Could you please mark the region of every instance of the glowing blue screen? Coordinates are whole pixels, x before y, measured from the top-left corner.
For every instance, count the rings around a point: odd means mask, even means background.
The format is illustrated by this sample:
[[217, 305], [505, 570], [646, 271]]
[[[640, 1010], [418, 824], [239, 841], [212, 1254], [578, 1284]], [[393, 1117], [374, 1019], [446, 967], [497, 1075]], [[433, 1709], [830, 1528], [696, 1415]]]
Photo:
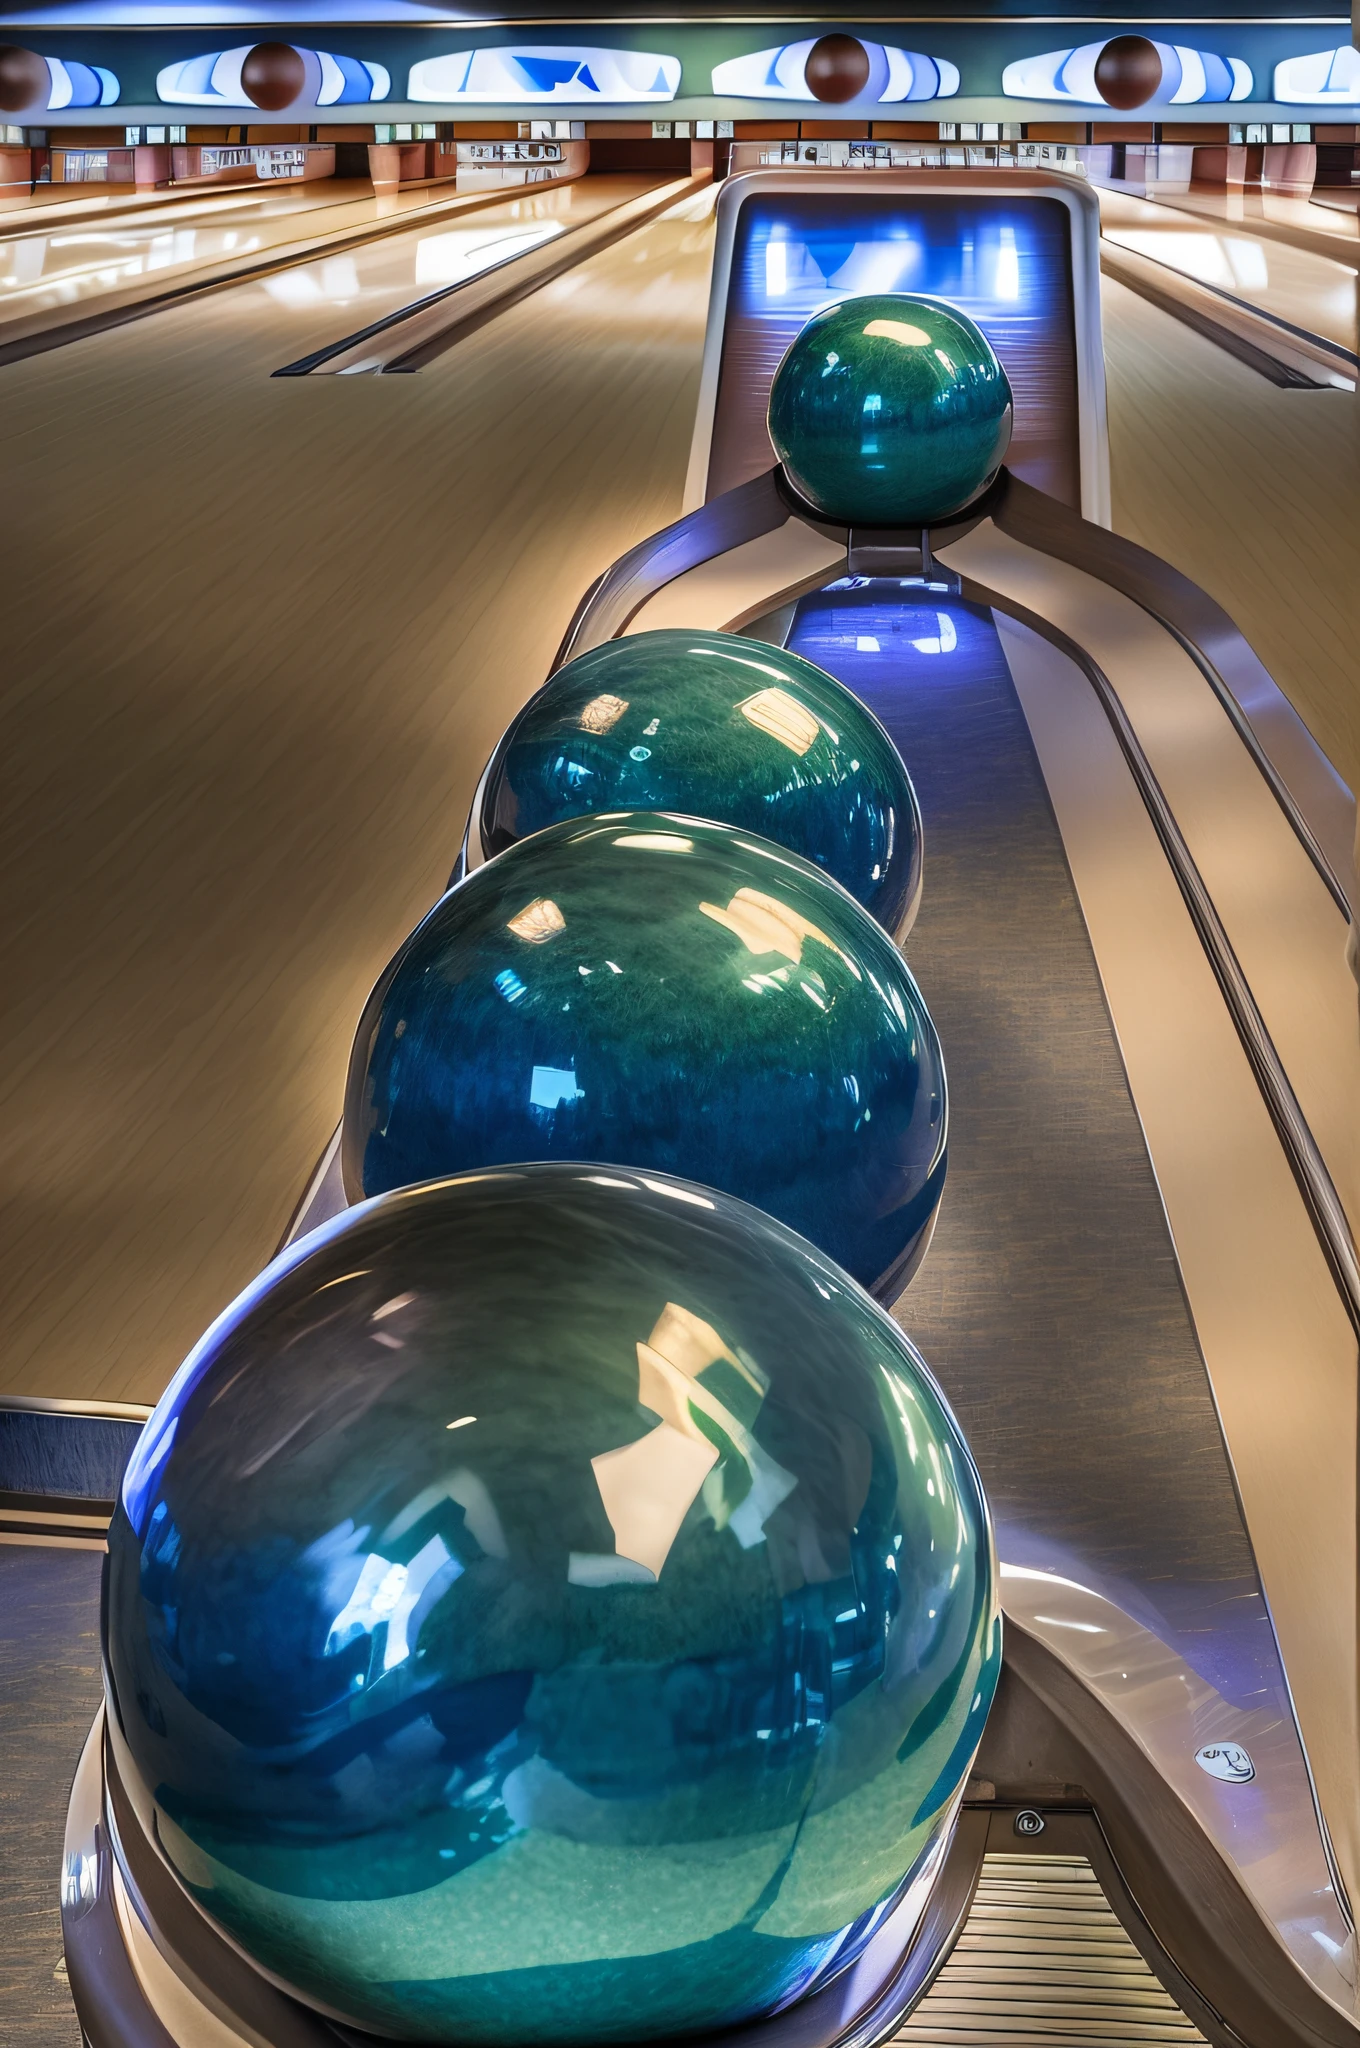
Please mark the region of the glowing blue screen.
[[758, 473], [773, 460], [763, 420], [774, 369], [798, 329], [821, 307], [855, 294], [904, 291], [945, 298], [978, 321], [1007, 370], [1017, 402], [1010, 466], [1027, 480], [1075, 505], [1079, 500], [1075, 346], [1068, 210], [1055, 198], [987, 192], [854, 195], [813, 191], [750, 197], [741, 208], [736, 228], [710, 477], [710, 495]]

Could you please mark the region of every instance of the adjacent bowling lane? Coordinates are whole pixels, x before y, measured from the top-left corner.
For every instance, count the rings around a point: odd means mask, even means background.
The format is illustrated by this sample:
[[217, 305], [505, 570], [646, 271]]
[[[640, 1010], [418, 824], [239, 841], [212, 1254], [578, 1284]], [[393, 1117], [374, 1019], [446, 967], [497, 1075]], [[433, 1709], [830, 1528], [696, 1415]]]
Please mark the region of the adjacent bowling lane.
[[[11, 323], [41, 324], [43, 316], [158, 292], [168, 283], [220, 265], [236, 265], [330, 235], [345, 236], [388, 222], [431, 215], [454, 222], [465, 213], [480, 227], [487, 218], [509, 218], [500, 205], [487, 210], [484, 195], [457, 195], [447, 183], [381, 196], [354, 184], [324, 199], [315, 185], [309, 201], [300, 192], [259, 195], [252, 189], [205, 196], [191, 205], [181, 202], [0, 236], [0, 336]], [[571, 220], [593, 216], [609, 202], [605, 179], [590, 181], [590, 198], [583, 199], [576, 184], [551, 185], [539, 193], [528, 187], [520, 204], [541, 209], [535, 218]], [[402, 282], [412, 282], [422, 263], [407, 260]], [[630, 196], [643, 181], [624, 180], [617, 197]], [[345, 269], [331, 274], [343, 280], [353, 275], [353, 256]], [[425, 266], [440, 268], [438, 253], [427, 253]]]
[[1360, 528], [1360, 409], [1353, 394], [1337, 390], [1282, 390], [1108, 276], [1102, 280], [1114, 527], [1181, 568], [1226, 607], [1351, 788], [1360, 788], [1360, 702], [1355, 689], [1355, 648], [1360, 642], [1360, 581], [1354, 573], [1354, 536]]
[[1356, 353], [1360, 345], [1357, 335], [1357, 282], [1354, 251], [1339, 251], [1337, 260], [1206, 217], [1200, 218], [1171, 204], [1144, 200], [1103, 189], [1100, 193], [1103, 238], [1226, 294], [1279, 320]]
[[1355, 195], [1345, 188], [1319, 188], [1311, 198], [1253, 189], [1219, 190], [1206, 186], [1161, 198], [1155, 193], [1148, 195], [1152, 203], [1169, 206], [1181, 212], [1243, 228], [1266, 238], [1290, 242], [1326, 255], [1330, 248], [1341, 260], [1360, 261], [1360, 218]]
[[258, 289], [310, 330], [323, 308], [330, 314], [328, 339], [340, 341], [399, 309], [497, 268], [644, 195], [666, 181], [643, 176], [603, 175], [523, 194], [480, 209], [465, 220], [444, 221], [289, 268], [259, 281]]
[[[108, 186], [77, 184], [37, 184], [28, 194], [0, 205], [0, 234], [22, 232], [31, 227], [50, 228], [65, 220], [139, 213], [144, 210], [180, 204], [192, 205], [215, 198], [251, 196], [265, 188], [259, 184], [234, 186], [227, 188], [193, 186], [133, 189], [125, 185]], [[362, 188], [353, 181], [326, 181], [347, 193]], [[317, 182], [304, 180], [305, 189], [315, 198]]]
[[272, 379], [277, 364], [334, 334], [335, 305], [286, 306], [254, 282], [3, 369], [7, 615], [4, 959], [12, 1000], [0, 1029], [2, 1385], [18, 1392], [153, 1399], [208, 1321], [267, 1258], [339, 1110], [350, 1036], [374, 977], [448, 877], [480, 767], [511, 714], [540, 683], [580, 593], [610, 560], [679, 513], [697, 390], [712, 242], [707, 192], [560, 278], [411, 378]]
[[[140, 224], [152, 221], [208, 220], [225, 215], [257, 214], [261, 217], [304, 212], [374, 196], [368, 180], [253, 181], [222, 187], [188, 185], [133, 192], [124, 187], [89, 196], [89, 188], [77, 185], [37, 187], [25, 203], [0, 210], [0, 238], [56, 231], [69, 222], [96, 220], [103, 224]], [[428, 203], [432, 187], [408, 188]]]

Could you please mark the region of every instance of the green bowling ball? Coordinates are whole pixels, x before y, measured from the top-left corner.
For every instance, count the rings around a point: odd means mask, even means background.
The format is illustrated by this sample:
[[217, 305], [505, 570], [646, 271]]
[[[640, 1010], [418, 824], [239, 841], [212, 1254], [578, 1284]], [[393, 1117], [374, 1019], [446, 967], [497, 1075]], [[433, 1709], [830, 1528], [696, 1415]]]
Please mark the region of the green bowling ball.
[[562, 819], [589, 813], [639, 809], [675, 811], [744, 827], [789, 848], [828, 872], [897, 937], [909, 928], [921, 892], [922, 820], [907, 770], [882, 725], [853, 694], [821, 668], [778, 647], [727, 633], [673, 628], [630, 635], [589, 650], [557, 671], [511, 726], [497, 751], [487, 781], [481, 824], [485, 850], [492, 855]]
[[545, 1159], [612, 1160], [710, 1185], [758, 1205], [820, 1246], [880, 1298], [894, 1299], [926, 1251], [947, 1168], [947, 1099], [943, 1053], [924, 1001], [901, 953], [865, 910], [811, 863], [738, 827], [666, 813], [624, 812], [564, 820], [521, 841], [452, 888], [409, 938], [368, 1001], [355, 1036], [344, 1109], [341, 1170], [351, 1199], [486, 1166]]
[[429, 1184], [366, 1203], [287, 1250], [215, 1324], [171, 1384], [137, 1445], [110, 1532], [105, 1637], [110, 1732], [122, 1781], [182, 1884], [239, 1947], [305, 2002], [372, 2036], [479, 2048], [646, 2042], [736, 2025], [805, 1995], [847, 1964], [950, 1824], [998, 1682], [1001, 1631], [995, 1558], [981, 1484], [955, 1420], [906, 1335], [821, 1253], [759, 1212], [710, 1190], [613, 1166], [532, 1166]]
[[993, 480], [1011, 435], [1013, 400], [1008, 378], [989, 342], [971, 318], [940, 301], [916, 295], [886, 294], [849, 299], [817, 313], [795, 338], [776, 371], [769, 406], [770, 439], [792, 485], [817, 512], [850, 525], [909, 527], [928, 525], [962, 509]]

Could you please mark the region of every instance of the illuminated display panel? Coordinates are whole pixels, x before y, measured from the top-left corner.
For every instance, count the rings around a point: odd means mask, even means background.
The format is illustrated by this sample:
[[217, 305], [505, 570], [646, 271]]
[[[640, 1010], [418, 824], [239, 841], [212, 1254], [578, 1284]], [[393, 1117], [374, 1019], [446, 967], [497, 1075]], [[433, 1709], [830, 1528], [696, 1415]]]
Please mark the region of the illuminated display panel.
[[822, 306], [861, 292], [909, 291], [937, 295], [971, 315], [984, 330], [1007, 371], [1015, 397], [1015, 426], [1007, 463], [1016, 474], [1074, 507], [1080, 506], [1077, 382], [1068, 211], [1058, 200], [961, 193], [864, 195], [791, 192], [747, 199], [738, 217], [721, 362], [708, 490], [711, 497], [766, 470], [774, 460], [766, 427], [768, 396], [777, 363], [801, 325]]

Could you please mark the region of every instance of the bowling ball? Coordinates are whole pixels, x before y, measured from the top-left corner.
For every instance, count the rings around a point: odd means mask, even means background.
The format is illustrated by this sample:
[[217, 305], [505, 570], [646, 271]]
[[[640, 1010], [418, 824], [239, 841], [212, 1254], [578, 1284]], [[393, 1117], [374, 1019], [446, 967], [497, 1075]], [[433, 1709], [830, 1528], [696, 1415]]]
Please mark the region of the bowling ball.
[[246, 56], [241, 71], [242, 88], [251, 102], [262, 110], [278, 111], [292, 104], [303, 91], [307, 79], [304, 61], [298, 50], [291, 45], [271, 42], [255, 45]]
[[20, 46], [0, 44], [0, 112], [19, 113], [31, 108], [46, 109], [51, 92], [51, 75], [46, 60], [36, 53]]
[[743, 826], [796, 851], [832, 875], [891, 931], [901, 935], [916, 911], [921, 877], [922, 822], [910, 780], [887, 732], [851, 692], [811, 662], [763, 643], [728, 634], [674, 629], [640, 634], [604, 643], [559, 670], [510, 728], [491, 767], [482, 814], [482, 842], [492, 854], [552, 823], [584, 813], [625, 809], [673, 810]]
[[1142, 35], [1128, 34], [1115, 37], [1106, 42], [1095, 62], [1094, 81], [1102, 98], [1112, 109], [1127, 110], [1141, 106], [1156, 95], [1162, 85], [1163, 69], [1161, 58], [1153, 42]]
[[806, 861], [734, 827], [667, 814], [638, 812], [567, 821], [521, 842], [450, 890], [411, 936], [370, 997], [356, 1034], [343, 1109], [342, 1174], [351, 1200], [460, 1171], [533, 1159], [610, 1160], [677, 1174], [749, 1200], [810, 1238], [862, 1283], [891, 1299], [924, 1253], [945, 1176], [946, 1090], [941, 1049], [922, 997], [900, 953], [864, 909]]
[[384, 1196], [300, 1242], [220, 1318], [170, 1386], [133, 1455], [109, 1537], [106, 1653], [112, 1738], [128, 1794], [191, 1894], [247, 1953], [309, 2003], [382, 2038], [487, 2044], [626, 2042], [724, 2026], [786, 2003], [844, 1965], [947, 1827], [996, 1687], [1000, 1646], [996, 1576], [984, 1497], [964, 1442], [927, 1369], [899, 1329], [815, 1249], [744, 1204], [667, 1179], [596, 1167], [530, 1166]]
[[857, 38], [838, 32], [822, 36], [812, 47], [805, 62], [804, 75], [808, 89], [819, 102], [841, 104], [853, 99], [863, 92], [870, 80], [871, 66], [869, 55], [864, 46]]
[[775, 450], [794, 488], [817, 511], [844, 524], [918, 527], [957, 512], [991, 482], [1002, 460], [1012, 431], [1012, 393], [1004, 370], [982, 331], [966, 315], [940, 301], [915, 295], [883, 294], [845, 300], [814, 315], [794, 339], [776, 371], [769, 404], [769, 433]]

